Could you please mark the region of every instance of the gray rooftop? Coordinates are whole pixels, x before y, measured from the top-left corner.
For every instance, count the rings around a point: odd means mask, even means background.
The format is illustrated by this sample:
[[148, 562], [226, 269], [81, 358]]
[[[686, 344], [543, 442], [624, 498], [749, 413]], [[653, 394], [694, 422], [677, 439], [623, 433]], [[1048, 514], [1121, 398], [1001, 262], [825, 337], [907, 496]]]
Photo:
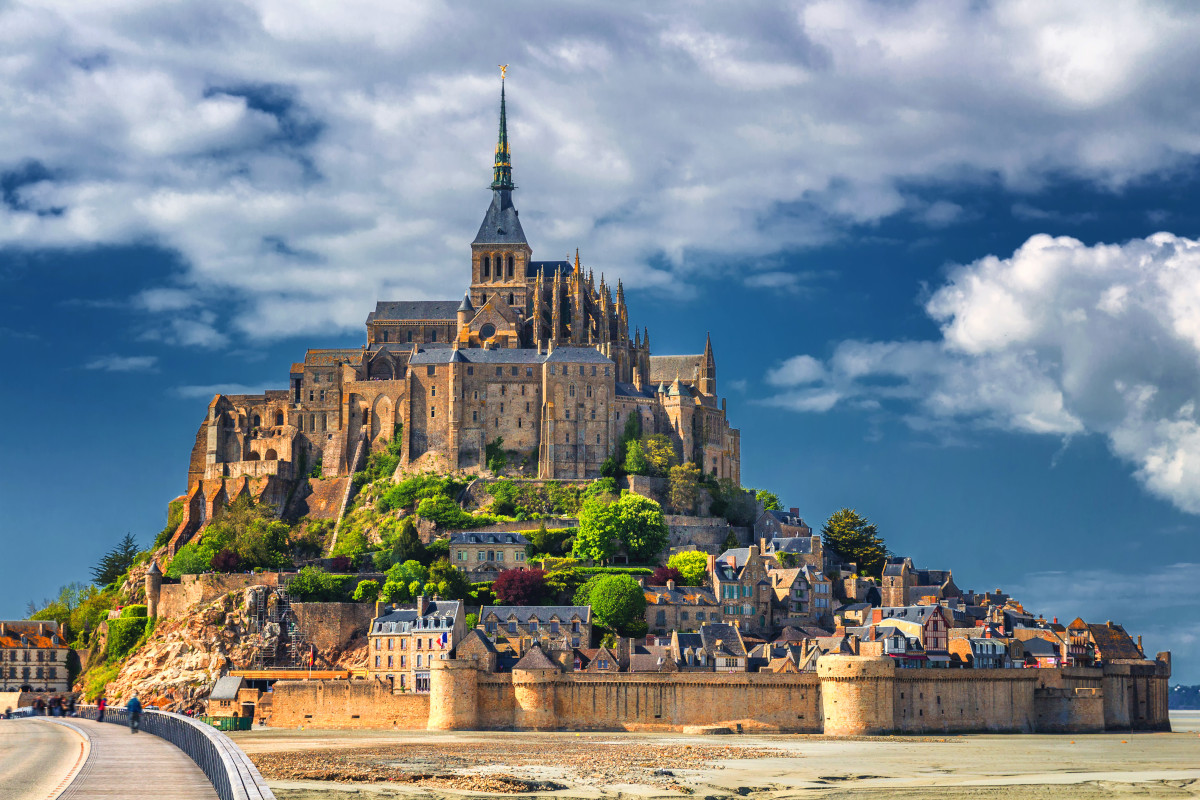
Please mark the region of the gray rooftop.
[[368, 314], [367, 323], [378, 320], [396, 321], [429, 320], [455, 322], [460, 301], [448, 300], [432, 300], [430, 301], [378, 301], [375, 311]]
[[515, 618], [519, 623], [524, 624], [535, 618], [540, 622], [548, 622], [556, 619], [560, 621], [568, 621], [575, 619], [585, 622], [590, 622], [591, 610], [590, 606], [486, 606], [480, 609], [479, 621], [484, 622], [494, 615], [499, 621], [507, 621]]
[[215, 683], [209, 695], [210, 700], [231, 701], [237, 699], [237, 693], [241, 687], [243, 682], [243, 678], [235, 676], [227, 676], [218, 679]]
[[452, 627], [459, 611], [461, 601], [431, 600], [426, 603], [424, 616], [418, 615], [416, 606], [398, 608], [375, 619], [372, 625], [372, 633], [404, 633], [414, 630], [438, 629], [446, 630]]
[[473, 244], [519, 244], [527, 242], [520, 223], [517, 208], [512, 204], [511, 190], [494, 190], [492, 199]]
[[496, 544], [525, 545], [529, 543], [527, 539], [522, 534], [514, 532], [487, 532], [464, 531], [451, 533], [449, 537], [450, 544]]

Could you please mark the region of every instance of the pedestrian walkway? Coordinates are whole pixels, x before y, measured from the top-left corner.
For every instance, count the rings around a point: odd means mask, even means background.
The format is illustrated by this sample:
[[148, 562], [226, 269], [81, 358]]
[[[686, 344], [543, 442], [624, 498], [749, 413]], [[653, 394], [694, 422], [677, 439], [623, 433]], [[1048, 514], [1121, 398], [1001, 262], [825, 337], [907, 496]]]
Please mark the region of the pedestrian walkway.
[[139, 797], [170, 798], [174, 800], [216, 800], [218, 796], [204, 773], [186, 754], [165, 740], [145, 732], [132, 735], [127, 727], [71, 717], [61, 721], [85, 733], [90, 738], [90, 751], [81, 770], [59, 797], [63, 800], [104, 800], [108, 798], [135, 798]]

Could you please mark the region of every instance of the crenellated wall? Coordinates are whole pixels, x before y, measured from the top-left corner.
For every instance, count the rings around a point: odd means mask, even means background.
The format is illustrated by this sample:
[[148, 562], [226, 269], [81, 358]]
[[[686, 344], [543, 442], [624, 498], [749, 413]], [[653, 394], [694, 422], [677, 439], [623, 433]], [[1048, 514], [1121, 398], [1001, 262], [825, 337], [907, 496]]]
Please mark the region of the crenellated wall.
[[[1170, 656], [1164, 659], [1097, 668], [977, 670], [959, 669], [897, 669], [891, 659], [832, 655], [821, 658], [817, 673], [561, 673], [553, 669], [494, 674], [480, 671], [476, 661], [446, 659], [433, 663], [430, 695], [389, 695], [385, 685], [356, 681], [327, 681], [322, 695], [309, 684], [276, 684], [272, 725], [318, 727], [403, 727], [457, 730], [683, 731], [695, 727], [722, 727], [745, 732], [785, 732], [848, 735], [1002, 732], [1087, 733], [1117, 728], [1170, 729], [1165, 705]], [[414, 698], [425, 698], [427, 714], [420, 717]]]

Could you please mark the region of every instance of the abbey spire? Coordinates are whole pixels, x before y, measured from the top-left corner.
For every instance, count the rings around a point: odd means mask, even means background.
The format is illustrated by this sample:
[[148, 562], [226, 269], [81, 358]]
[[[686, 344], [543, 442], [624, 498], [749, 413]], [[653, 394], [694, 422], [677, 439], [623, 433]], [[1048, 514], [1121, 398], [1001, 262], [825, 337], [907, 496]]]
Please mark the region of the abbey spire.
[[490, 188], [494, 190], [502, 190], [511, 191], [516, 188], [512, 181], [512, 170], [507, 131], [505, 91], [504, 83], [506, 66], [502, 68], [501, 100], [498, 139], [495, 152], [494, 169], [494, 178]]

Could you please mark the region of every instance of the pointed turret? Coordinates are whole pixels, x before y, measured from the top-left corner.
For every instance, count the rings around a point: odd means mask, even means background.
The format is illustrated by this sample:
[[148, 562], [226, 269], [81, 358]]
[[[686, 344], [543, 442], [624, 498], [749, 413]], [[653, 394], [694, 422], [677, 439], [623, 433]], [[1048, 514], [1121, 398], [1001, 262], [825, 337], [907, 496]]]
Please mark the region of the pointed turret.
[[494, 178], [490, 186], [493, 191], [493, 199], [473, 244], [527, 244], [512, 199], [512, 191], [516, 188], [512, 180], [512, 170], [507, 132], [504, 81], [502, 76], [501, 103], [498, 142], [496, 146], [493, 174]]
[[716, 395], [716, 367], [712, 349], [710, 333], [706, 333], [706, 343], [700, 369], [699, 379], [697, 387], [700, 393], [706, 395]]

